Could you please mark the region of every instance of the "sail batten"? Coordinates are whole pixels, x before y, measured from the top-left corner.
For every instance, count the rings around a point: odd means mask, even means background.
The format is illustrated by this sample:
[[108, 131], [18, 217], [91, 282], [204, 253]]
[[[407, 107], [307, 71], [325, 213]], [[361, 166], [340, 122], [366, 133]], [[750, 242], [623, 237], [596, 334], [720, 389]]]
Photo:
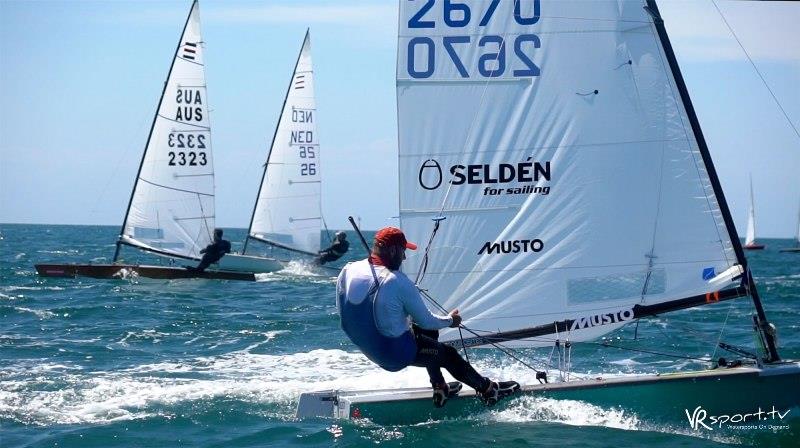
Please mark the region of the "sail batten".
[[307, 31], [300, 51], [271, 144], [248, 231], [249, 237], [274, 246], [309, 255], [315, 255], [320, 251], [321, 213], [321, 174], [319, 140], [316, 130], [316, 111], [310, 37]]
[[[513, 272], [517, 273], [524, 272], [541, 272], [553, 270], [574, 270], [600, 268], [631, 268], [638, 267], [643, 269], [648, 267], [648, 263], [644, 262], [637, 264], [609, 265], [595, 265], [567, 266], [545, 267], [527, 267], [523, 269], [475, 269], [459, 271], [448, 270], [444, 271], [435, 271], [430, 268], [426, 270], [426, 275], [447, 275], [452, 273], [463, 274], [477, 274], [486, 272], [490, 272], [496, 274], [507, 272]], [[695, 261], [674, 263], [675, 264], [691, 263], [696, 264], [723, 263], [727, 261], [726, 259], [718, 259], [716, 260]]]
[[257, 235], [249, 234], [248, 238], [279, 248], [286, 250], [311, 256], [315, 256], [318, 254], [299, 250], [287, 245], [281, 244], [281, 243], [264, 238]]
[[[412, 276], [426, 265], [419, 285], [447, 309], [459, 308], [468, 327], [475, 323], [502, 334], [564, 321], [604, 306], [623, 310], [674, 302], [734, 286], [736, 277], [718, 275], [742, 264], [726, 222], [724, 199], [718, 193], [712, 165], [707, 162], [687, 107], [645, 0], [539, 1], [496, 2], [491, 0], [459, 1], [459, 12], [441, 3], [401, 2], [397, 70], [401, 225], [411, 241], [428, 241], [437, 219], [440, 224], [426, 253], [409, 253], [403, 269]], [[628, 318], [570, 332], [573, 341], [595, 338], [627, 322]], [[459, 334], [451, 330], [441, 333], [443, 341], [455, 341]]]
[[[195, 128], [199, 128], [200, 129], [186, 130], [180, 130], [182, 131], [174, 130], [177, 132], [195, 132], [210, 131], [210, 127], [178, 120], [159, 114], [158, 113], [157, 117], [167, 121], [177, 123], [182, 125], [191, 126]], [[191, 86], [191, 88], [205, 88], [205, 86]]]

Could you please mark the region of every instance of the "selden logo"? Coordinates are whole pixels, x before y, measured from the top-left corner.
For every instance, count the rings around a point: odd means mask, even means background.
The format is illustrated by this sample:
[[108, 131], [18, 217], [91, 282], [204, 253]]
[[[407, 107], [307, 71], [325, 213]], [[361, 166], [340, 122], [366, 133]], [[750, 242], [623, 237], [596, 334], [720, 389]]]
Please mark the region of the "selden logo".
[[[685, 409], [685, 413], [690, 425], [693, 430], [699, 430], [701, 427], [708, 430], [713, 430], [715, 426], [720, 430], [725, 423], [730, 428], [735, 428], [746, 427], [754, 429], [787, 429], [789, 426], [762, 425], [758, 423], [768, 420], [777, 420], [781, 421], [787, 416], [790, 411], [788, 408], [783, 414], [773, 406], [771, 411], [765, 412], [759, 407], [757, 412], [740, 414], [709, 416], [707, 411], [698, 405], [690, 415], [689, 409]], [[741, 425], [730, 425], [730, 423], [743, 424]]]
[[[515, 163], [502, 163], [495, 165], [485, 164], [453, 165], [449, 168], [449, 172], [452, 177], [449, 182], [454, 186], [467, 185], [490, 185], [483, 188], [484, 196], [513, 195], [527, 195], [534, 194], [547, 195], [550, 191], [550, 186], [532, 185], [538, 182], [551, 180], [551, 161], [537, 162], [529, 158], [521, 162]], [[418, 178], [420, 186], [427, 190], [435, 190], [442, 184], [443, 172], [439, 162], [433, 159], [426, 159], [420, 167]], [[518, 185], [506, 187], [501, 184], [516, 184]]]
[[442, 171], [438, 162], [433, 159], [426, 159], [420, 168], [419, 173], [419, 183], [425, 190], [433, 190], [439, 187], [442, 182]]

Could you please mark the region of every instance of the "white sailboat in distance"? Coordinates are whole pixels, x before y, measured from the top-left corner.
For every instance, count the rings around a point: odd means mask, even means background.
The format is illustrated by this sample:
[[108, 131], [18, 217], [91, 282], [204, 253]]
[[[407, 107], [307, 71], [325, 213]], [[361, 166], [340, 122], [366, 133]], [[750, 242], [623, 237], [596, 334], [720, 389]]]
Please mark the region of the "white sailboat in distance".
[[[800, 406], [800, 362], [781, 360], [776, 344], [776, 329], [767, 319], [698, 121], [655, 0], [466, 0], [446, 2], [400, 0], [397, 76], [400, 226], [411, 241], [427, 243], [424, 249], [409, 253], [403, 268], [437, 312], [458, 309], [465, 320], [460, 328], [443, 330], [439, 340], [460, 349], [499, 349], [512, 363], [526, 357], [516, 348], [548, 347], [564, 361], [553, 367], [527, 359], [531, 374], [541, 383], [522, 386], [524, 395], [580, 400], [632, 411], [638, 416], [668, 415], [680, 420], [700, 403], [709, 415], [729, 415], [772, 406], [782, 409]], [[760, 353], [721, 344], [744, 358], [741, 362], [711, 361], [712, 370], [618, 377], [592, 373], [591, 380], [570, 375], [571, 347], [597, 338], [639, 319], [749, 296], [754, 306], [753, 325]], [[430, 387], [412, 389], [312, 391], [301, 395], [297, 415], [371, 420], [380, 424], [420, 422], [474, 412], [484, 407], [471, 393], [450, 401], [441, 409], [433, 407]]]
[[255, 279], [252, 273], [219, 271], [213, 267], [203, 272], [190, 271], [182, 267], [120, 264], [120, 251], [123, 245], [173, 259], [197, 261], [201, 258], [200, 251], [211, 242], [215, 224], [215, 189], [208, 100], [205, 77], [204, 52], [198, 4], [196, 0], [192, 4], [172, 61], [145, 147], [118, 240], [112, 264], [36, 264], [36, 269], [40, 276], [70, 277], [85, 276], [100, 278], [117, 278], [133, 272], [143, 277], [162, 278], [189, 278], [194, 277], [251, 280]]
[[321, 200], [321, 176], [320, 149], [316, 125], [317, 114], [314, 90], [314, 76], [312, 64], [310, 34], [307, 29], [287, 91], [281, 113], [273, 136], [244, 244], [243, 253], [247, 253], [251, 240], [308, 257], [317, 256], [320, 250], [322, 225]]
[[766, 246], [756, 242], [756, 230], [755, 221], [754, 200], [752, 180], [752, 176], [750, 176], [750, 204], [748, 212], [748, 217], [744, 249], [749, 250], [763, 250]]
[[782, 249], [781, 248], [780, 252], [800, 253], [800, 206], [798, 209], [798, 218], [795, 237], [794, 240], [794, 247]]

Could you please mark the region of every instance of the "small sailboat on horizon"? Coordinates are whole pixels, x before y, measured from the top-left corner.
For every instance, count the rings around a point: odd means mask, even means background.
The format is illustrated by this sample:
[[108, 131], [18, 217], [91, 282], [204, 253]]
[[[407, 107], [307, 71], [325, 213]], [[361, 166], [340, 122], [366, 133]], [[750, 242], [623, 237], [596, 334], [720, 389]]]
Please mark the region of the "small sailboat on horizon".
[[780, 252], [791, 253], [800, 253], [800, 208], [798, 208], [798, 216], [797, 227], [794, 242], [795, 243], [794, 247], [788, 248], [780, 249]]
[[748, 213], [748, 217], [744, 249], [749, 250], [761, 250], [765, 249], [765, 245], [756, 242], [756, 236], [754, 202], [754, 198], [752, 180], [752, 176], [750, 176], [750, 204]]

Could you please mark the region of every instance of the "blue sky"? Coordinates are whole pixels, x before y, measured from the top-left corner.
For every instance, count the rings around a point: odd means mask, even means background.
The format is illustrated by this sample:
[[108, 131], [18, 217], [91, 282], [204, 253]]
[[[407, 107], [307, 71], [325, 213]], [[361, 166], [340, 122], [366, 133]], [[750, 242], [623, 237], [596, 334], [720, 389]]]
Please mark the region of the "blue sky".
[[[1, 1], [0, 11], [0, 222], [120, 225], [161, 89], [191, 1]], [[375, 228], [391, 223], [397, 212], [397, 140], [394, 78], [396, 53], [397, 5], [394, 0], [353, 1], [277, 0], [268, 2], [202, 0], [200, 8], [204, 38], [217, 187], [217, 224], [224, 227], [247, 227], [264, 160], [286, 88], [306, 27], [310, 27], [317, 88], [318, 128], [323, 154], [323, 212], [330, 227], [345, 228], [348, 214], [362, 216], [364, 227]], [[748, 173], [753, 173], [759, 236], [785, 238], [796, 231], [800, 192], [800, 139], [787, 121], [710, 0], [664, 1], [659, 3], [739, 231], [743, 235], [748, 203]], [[795, 127], [800, 129], [800, 29], [800, 3], [716, 1]]]

